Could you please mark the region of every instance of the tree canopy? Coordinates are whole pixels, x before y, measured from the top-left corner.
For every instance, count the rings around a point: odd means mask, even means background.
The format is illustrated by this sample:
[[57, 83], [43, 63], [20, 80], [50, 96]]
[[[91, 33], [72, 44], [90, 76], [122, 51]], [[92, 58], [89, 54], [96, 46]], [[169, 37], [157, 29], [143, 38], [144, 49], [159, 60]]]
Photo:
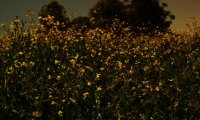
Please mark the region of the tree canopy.
[[76, 30], [81, 29], [84, 31], [84, 29], [91, 28], [92, 28], [92, 22], [91, 22], [89, 17], [86, 17], [80, 16], [76, 18], [75, 18], [71, 21], [69, 25], [70, 27], [74, 27]]
[[95, 5], [90, 9], [89, 13], [89, 17], [94, 18], [99, 26], [106, 26], [104, 25], [110, 22], [106, 22], [114, 19], [116, 19], [115, 18], [128, 23], [133, 26], [135, 31], [138, 32], [151, 33], [158, 29], [161, 31], [163, 31], [167, 30], [170, 26], [170, 25], [175, 18], [175, 16], [171, 14], [172, 13], [164, 8], [168, 7], [166, 3], [160, 3], [160, 1], [156, 0], [99, 0], [96, 5]]
[[121, 1], [117, 0], [99, 0], [96, 5], [95, 5], [90, 9], [89, 13], [89, 17], [94, 18], [95, 18], [95, 21], [98, 26], [105, 26], [105, 24], [107, 24], [111, 22], [111, 20], [115, 19], [115, 18], [119, 19], [123, 19], [124, 18], [123, 7], [123, 3]]
[[[64, 25], [60, 26], [60, 30], [61, 29], [65, 28], [62, 26], [66, 26], [69, 22], [69, 18], [67, 16], [66, 11], [64, 7], [65, 6], [60, 5], [57, 1], [51, 1], [48, 5], [44, 5], [41, 9], [39, 13], [39, 16], [43, 18], [45, 18], [49, 16], [54, 16], [54, 22], [58, 22], [57, 21], [61, 24], [62, 24]], [[52, 26], [47, 24], [47, 23], [48, 22], [43, 19], [40, 19], [41, 24], [45, 25], [48, 29], [49, 28]]]

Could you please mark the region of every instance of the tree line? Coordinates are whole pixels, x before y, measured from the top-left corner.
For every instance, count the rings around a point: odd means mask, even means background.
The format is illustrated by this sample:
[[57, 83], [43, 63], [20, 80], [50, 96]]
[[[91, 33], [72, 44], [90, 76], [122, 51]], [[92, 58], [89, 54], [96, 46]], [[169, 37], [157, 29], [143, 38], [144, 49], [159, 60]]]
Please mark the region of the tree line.
[[[53, 16], [54, 16], [54, 21], [57, 22], [57, 21], [65, 25], [61, 27], [58, 29], [64, 30], [62, 29], [67, 29], [67, 27], [72, 27], [72, 26], [78, 29], [82, 27], [93, 28], [97, 27], [104, 28], [111, 25], [113, 21], [113, 20], [117, 19], [122, 22], [126, 23], [128, 26], [132, 26], [133, 31], [137, 33], [148, 33], [146, 34], [152, 33], [156, 30], [158, 30], [162, 32], [169, 30], [171, 24], [175, 17], [171, 12], [165, 9], [169, 5], [166, 3], [162, 3], [158, 0], [98, 0], [96, 4], [89, 10], [88, 16], [80, 16], [71, 20], [69, 18], [65, 9], [63, 5], [59, 4], [59, 2], [57, 1], [52, 1], [48, 4], [43, 6], [39, 12], [39, 16], [43, 18], [47, 17], [48, 15]], [[47, 22], [42, 19], [40, 19], [41, 24], [43, 24], [48, 30], [51, 26], [47, 24]]]

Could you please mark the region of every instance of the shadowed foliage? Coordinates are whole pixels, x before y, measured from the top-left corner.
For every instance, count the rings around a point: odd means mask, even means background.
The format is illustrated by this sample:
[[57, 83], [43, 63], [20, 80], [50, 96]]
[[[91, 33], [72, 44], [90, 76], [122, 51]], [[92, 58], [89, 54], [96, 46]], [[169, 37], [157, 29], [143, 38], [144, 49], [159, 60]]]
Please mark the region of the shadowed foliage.
[[74, 19], [70, 22], [69, 26], [75, 28], [77, 30], [82, 30], [83, 33], [87, 28], [92, 28], [92, 26], [93, 26], [91, 21], [89, 17], [84, 17], [80, 16]]
[[[60, 5], [57, 1], [53, 1], [48, 4], [49, 5], [44, 5], [41, 9], [39, 13], [39, 16], [43, 18], [47, 18], [49, 16], [54, 16], [54, 22], [57, 22], [57, 20], [60, 24], [60, 28], [58, 29], [64, 29], [65, 27], [69, 22], [69, 18], [67, 16], [66, 11], [64, 7], [65, 6]], [[52, 25], [48, 24], [48, 22], [44, 19], [40, 19], [41, 24], [43, 24], [47, 29], [51, 28]]]
[[122, 0], [124, 1], [118, 0], [99, 0], [96, 5], [95, 5], [90, 9], [89, 14], [90, 18], [95, 18], [97, 27], [98, 26], [105, 26], [105, 24], [109, 24], [108, 20], [109, 21], [115, 19], [120, 19], [118, 20], [124, 21], [128, 23], [134, 27], [134, 31], [138, 33], [145, 33], [150, 34], [154, 32], [154, 31], [158, 29], [161, 31], [166, 31], [170, 26], [170, 25], [175, 18], [175, 16], [171, 14], [171, 12], [164, 9], [168, 6], [167, 5], [166, 3], [162, 3], [162, 4], [157, 0]]
[[99, 26], [103, 27], [104, 26], [108, 24], [112, 23], [112, 20], [118, 18], [116, 19], [124, 20], [125, 16], [124, 17], [123, 7], [123, 3], [121, 1], [117, 0], [99, 0], [96, 5], [95, 5], [90, 9], [89, 13], [89, 17], [94, 18], [95, 18], [96, 25]]

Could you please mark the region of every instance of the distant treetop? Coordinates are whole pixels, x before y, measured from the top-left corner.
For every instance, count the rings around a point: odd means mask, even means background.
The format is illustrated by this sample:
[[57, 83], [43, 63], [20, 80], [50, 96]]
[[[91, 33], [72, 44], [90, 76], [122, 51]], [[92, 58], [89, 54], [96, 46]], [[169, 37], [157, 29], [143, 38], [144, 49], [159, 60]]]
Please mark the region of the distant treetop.
[[[64, 7], [65, 6], [60, 5], [57, 1], [51, 1], [48, 5], [44, 5], [41, 9], [39, 13], [39, 16], [43, 18], [45, 18], [49, 16], [54, 16], [54, 22], [58, 22], [57, 21], [61, 24], [67, 25], [69, 22], [69, 18], [67, 16], [66, 11]], [[51, 26], [46, 24], [48, 23], [45, 20], [41, 19], [40, 20], [41, 24], [45, 25], [48, 28], [52, 27]]]
[[159, 0], [99, 0], [96, 5], [95, 5], [90, 9], [89, 13], [89, 17], [95, 19], [98, 26], [104, 26], [110, 22], [107, 22], [114, 19], [118, 19], [126, 22], [133, 26], [135, 31], [141, 33], [139, 32], [148, 33], [152, 33], [156, 30], [162, 31], [166, 31], [170, 26], [172, 22], [175, 18], [175, 16], [171, 14], [171, 12], [164, 9], [168, 6], [165, 2], [161, 4]]

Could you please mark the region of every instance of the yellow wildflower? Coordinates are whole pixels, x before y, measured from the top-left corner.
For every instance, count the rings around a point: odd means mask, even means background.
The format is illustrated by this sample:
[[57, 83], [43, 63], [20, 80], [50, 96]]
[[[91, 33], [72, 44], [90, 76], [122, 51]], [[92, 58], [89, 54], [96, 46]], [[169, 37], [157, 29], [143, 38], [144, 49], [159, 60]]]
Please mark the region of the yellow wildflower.
[[57, 104], [55, 101], [51, 101], [51, 105], [54, 106], [58, 105]]
[[43, 18], [40, 16], [37, 18], [40, 20]]
[[57, 60], [55, 60], [54, 63], [57, 64], [61, 63], [61, 61]]
[[82, 74], [85, 73], [85, 69], [83, 68], [81, 68], [79, 72]]
[[154, 61], [153, 65], [160, 65], [160, 63], [157, 59], [156, 61]]
[[50, 71], [50, 68], [48, 66], [47, 71]]
[[148, 47], [144, 47], [144, 50], [148, 50]]
[[61, 118], [63, 116], [63, 112], [60, 110], [59, 109], [58, 114]]
[[48, 78], [49, 80], [52, 79], [51, 75], [48, 75]]
[[159, 92], [160, 91], [160, 87], [157, 86], [155, 89], [155, 91]]
[[76, 100], [70, 97], [69, 99], [69, 103], [76, 103]]
[[73, 59], [77, 60], [79, 56], [79, 54], [76, 54], [75, 58]]
[[148, 66], [146, 66], [142, 69], [145, 71], [149, 70], [150, 67]]
[[128, 72], [128, 74], [131, 74], [129, 75], [134, 74], [135, 71], [132, 69], [131, 68]]
[[7, 74], [10, 74], [14, 72], [14, 68], [11, 66], [11, 67], [7, 69], [9, 70], [6, 70]]
[[159, 85], [160, 88], [163, 84], [160, 80]]
[[59, 75], [55, 78], [59, 81], [61, 78], [61, 76]]
[[87, 82], [88, 87], [89, 86], [92, 86], [92, 83], [91, 82]]
[[103, 89], [101, 87], [97, 87], [96, 91], [101, 91]]
[[101, 67], [100, 70], [102, 71], [106, 68], [103, 67]]
[[50, 99], [54, 96], [51, 95], [49, 95], [49, 99]]
[[84, 99], [90, 95], [88, 94], [90, 93], [87, 92], [83, 93], [83, 95]]
[[96, 74], [95, 80], [99, 80], [101, 74], [97, 73]]
[[76, 62], [73, 58], [71, 61], [70, 59], [70, 63], [74, 66]]
[[35, 63], [31, 61], [28, 63], [32, 66], [36, 65], [35, 64]]
[[32, 116], [35, 117], [41, 117], [42, 115], [42, 113], [38, 111], [34, 111], [33, 113], [32, 111]]
[[23, 61], [21, 65], [23, 66], [27, 66], [27, 63]]
[[23, 55], [24, 53], [20, 51], [21, 52], [18, 52], [19, 55]]
[[120, 70], [122, 67], [122, 62], [121, 61], [117, 61], [117, 65]]

